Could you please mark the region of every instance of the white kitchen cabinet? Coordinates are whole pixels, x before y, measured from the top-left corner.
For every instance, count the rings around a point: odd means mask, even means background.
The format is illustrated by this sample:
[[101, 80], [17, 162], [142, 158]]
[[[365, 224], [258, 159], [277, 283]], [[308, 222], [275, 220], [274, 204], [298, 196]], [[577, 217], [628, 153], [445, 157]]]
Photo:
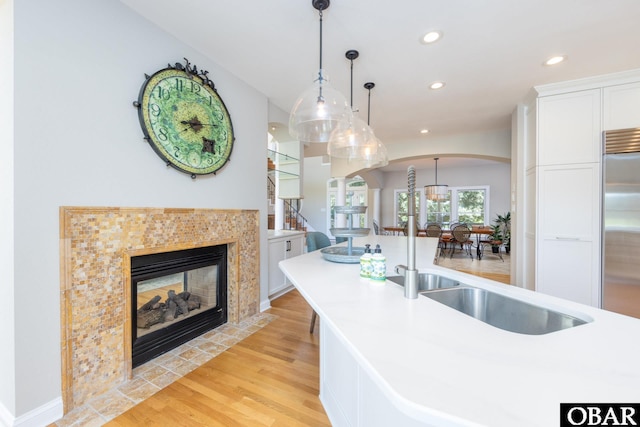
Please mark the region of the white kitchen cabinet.
[[600, 247], [599, 196], [599, 164], [589, 163], [577, 165], [543, 166], [538, 170], [538, 196], [536, 260], [536, 290], [543, 293], [598, 307], [600, 303], [599, 251]]
[[269, 297], [277, 297], [289, 290], [292, 285], [281, 270], [278, 265], [280, 261], [300, 255], [304, 252], [305, 240], [305, 236], [304, 232], [281, 231], [276, 231], [271, 233], [268, 240], [268, 257]]
[[416, 420], [397, 408], [389, 399], [388, 392], [384, 392], [381, 387], [361, 365], [349, 350], [349, 346], [335, 333], [331, 326], [323, 323], [321, 318], [320, 334], [321, 338], [320, 349], [320, 398], [331, 424], [338, 427], [385, 427], [392, 426], [415, 427], [430, 425], [438, 425]]
[[540, 292], [599, 307], [600, 267], [600, 175], [602, 120], [602, 90], [598, 88], [539, 97], [537, 105], [537, 133], [535, 245], [535, 289]]
[[606, 75], [536, 86], [523, 105], [526, 119], [515, 134], [524, 136], [515, 141], [516, 149], [512, 151], [520, 163], [511, 162], [517, 169], [515, 186], [522, 180], [525, 194], [518, 199], [521, 203], [514, 212], [525, 225], [516, 230], [515, 240], [521, 242], [515, 255], [517, 264], [523, 256], [524, 275], [519, 285], [545, 293], [596, 306], [600, 306], [601, 266], [601, 207], [602, 135], [605, 130], [640, 127], [640, 69]]
[[632, 128], [640, 127], [640, 82], [624, 84], [607, 87], [603, 89], [603, 110], [604, 130], [610, 130]]
[[538, 152], [537, 165], [553, 165], [596, 162], [600, 162], [601, 116], [601, 96], [600, 89], [595, 89], [543, 97], [538, 99]]

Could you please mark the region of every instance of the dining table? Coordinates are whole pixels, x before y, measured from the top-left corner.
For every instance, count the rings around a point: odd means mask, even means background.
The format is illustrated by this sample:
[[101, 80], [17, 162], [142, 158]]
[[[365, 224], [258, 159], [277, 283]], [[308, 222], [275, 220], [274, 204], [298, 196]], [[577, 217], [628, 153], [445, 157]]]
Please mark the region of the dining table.
[[[482, 259], [482, 245], [483, 243], [482, 236], [491, 235], [493, 232], [492, 227], [488, 225], [473, 225], [471, 228], [471, 234], [476, 235], [476, 254], [478, 259]], [[386, 234], [399, 236], [404, 235], [404, 227], [398, 226], [382, 226], [383, 230]], [[446, 242], [450, 241], [452, 233], [450, 229], [443, 228], [442, 231], [441, 238]], [[426, 236], [426, 229], [418, 227], [417, 230], [417, 237], [422, 237]]]

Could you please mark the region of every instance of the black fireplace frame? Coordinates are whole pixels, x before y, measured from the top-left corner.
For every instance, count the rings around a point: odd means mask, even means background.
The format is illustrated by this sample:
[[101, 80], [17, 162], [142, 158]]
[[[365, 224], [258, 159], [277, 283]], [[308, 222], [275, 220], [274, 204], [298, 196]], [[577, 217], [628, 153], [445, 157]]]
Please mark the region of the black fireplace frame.
[[[131, 257], [131, 308], [132, 342], [132, 364], [134, 368], [199, 336], [226, 323], [228, 319], [227, 296], [227, 244], [203, 247]], [[137, 337], [137, 286], [138, 282], [185, 271], [213, 265], [217, 266], [217, 305], [209, 309], [190, 315], [153, 332]]]

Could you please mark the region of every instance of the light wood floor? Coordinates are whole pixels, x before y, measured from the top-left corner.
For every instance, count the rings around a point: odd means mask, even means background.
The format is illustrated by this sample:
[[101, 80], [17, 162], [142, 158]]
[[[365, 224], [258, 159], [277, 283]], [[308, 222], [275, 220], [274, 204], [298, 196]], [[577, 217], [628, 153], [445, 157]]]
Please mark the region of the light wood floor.
[[331, 426], [319, 399], [319, 327], [314, 334], [309, 334], [309, 324], [312, 310], [298, 292], [294, 290], [273, 301], [269, 312], [279, 318], [203, 365], [106, 424], [111, 427], [126, 426], [245, 426]]
[[[319, 327], [314, 334], [309, 334], [309, 324], [312, 310], [295, 289], [273, 301], [269, 312], [278, 318], [226, 351], [106, 424], [110, 427], [165, 426], [211, 427], [216, 426], [331, 426], [319, 399]], [[463, 257], [458, 261], [454, 259], [442, 262], [442, 266], [509, 283], [505, 264], [497, 259], [493, 260], [472, 261]]]

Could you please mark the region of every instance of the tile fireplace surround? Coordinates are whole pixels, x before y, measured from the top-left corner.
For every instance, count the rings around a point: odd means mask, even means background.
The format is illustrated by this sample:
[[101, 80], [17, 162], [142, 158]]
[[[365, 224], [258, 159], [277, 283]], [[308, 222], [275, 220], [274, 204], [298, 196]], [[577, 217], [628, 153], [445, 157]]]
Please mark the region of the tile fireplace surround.
[[61, 317], [62, 397], [66, 413], [129, 379], [132, 373], [131, 353], [130, 284], [130, 257], [135, 256], [204, 246], [228, 244], [228, 323], [237, 323], [259, 312], [259, 212], [255, 210], [176, 209], [160, 208], [64, 207], [60, 207]]

